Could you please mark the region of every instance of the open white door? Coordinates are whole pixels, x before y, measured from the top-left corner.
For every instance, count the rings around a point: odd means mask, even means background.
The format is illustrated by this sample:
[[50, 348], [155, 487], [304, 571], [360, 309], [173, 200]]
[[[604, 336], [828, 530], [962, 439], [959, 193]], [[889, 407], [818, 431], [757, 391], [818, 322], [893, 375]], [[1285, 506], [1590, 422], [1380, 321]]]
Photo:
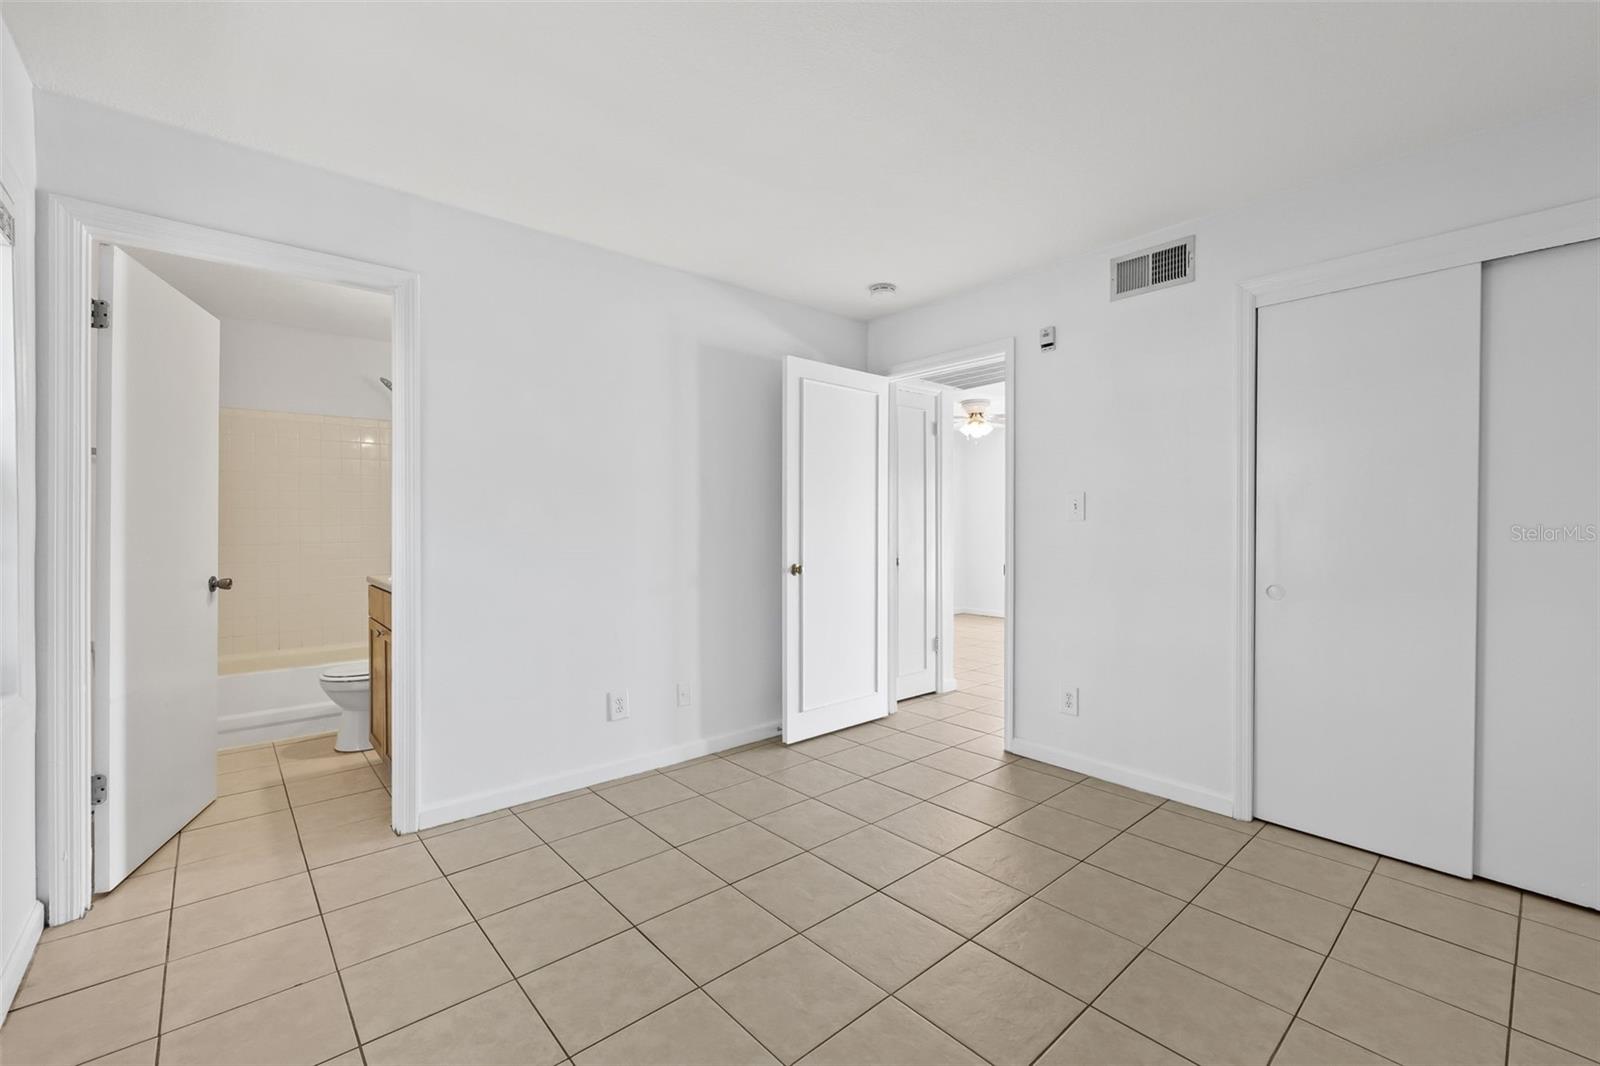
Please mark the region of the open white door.
[[915, 386], [896, 382], [892, 387], [893, 419], [893, 459], [895, 474], [894, 536], [896, 589], [895, 598], [896, 700], [901, 700], [936, 691], [938, 680], [938, 584], [937, 577], [939, 401], [938, 385]]
[[888, 381], [883, 377], [792, 357], [785, 364], [783, 433], [784, 493], [784, 742], [791, 743], [888, 715], [892, 701], [888, 639], [890, 615], [888, 571], [892, 561], [889, 542]]
[[209, 586], [218, 558], [219, 321], [118, 248], [109, 250], [109, 278], [102, 262], [102, 294], [109, 293], [110, 324], [97, 345], [95, 690], [93, 734], [94, 771], [105, 776], [105, 800], [94, 807], [94, 890], [109, 891], [214, 799], [217, 697], [217, 594]]

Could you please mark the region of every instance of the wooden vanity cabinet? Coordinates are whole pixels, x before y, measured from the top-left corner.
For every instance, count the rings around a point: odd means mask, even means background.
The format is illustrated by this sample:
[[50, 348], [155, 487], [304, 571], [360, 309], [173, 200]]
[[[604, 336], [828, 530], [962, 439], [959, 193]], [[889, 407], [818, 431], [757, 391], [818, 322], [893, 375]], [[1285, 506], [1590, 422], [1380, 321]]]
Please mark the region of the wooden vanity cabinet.
[[370, 734], [374, 749], [385, 759], [390, 758], [390, 725], [392, 646], [390, 623], [390, 609], [391, 595], [389, 591], [369, 585], [369, 667], [371, 703]]

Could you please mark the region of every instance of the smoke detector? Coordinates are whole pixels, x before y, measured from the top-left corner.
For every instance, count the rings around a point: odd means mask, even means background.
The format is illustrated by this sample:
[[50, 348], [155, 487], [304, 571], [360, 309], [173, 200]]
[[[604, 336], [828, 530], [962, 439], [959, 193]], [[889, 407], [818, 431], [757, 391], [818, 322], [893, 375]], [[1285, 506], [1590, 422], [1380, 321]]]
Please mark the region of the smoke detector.
[[897, 292], [897, 286], [890, 282], [877, 282], [867, 286], [868, 295], [874, 299], [883, 299], [893, 297]]

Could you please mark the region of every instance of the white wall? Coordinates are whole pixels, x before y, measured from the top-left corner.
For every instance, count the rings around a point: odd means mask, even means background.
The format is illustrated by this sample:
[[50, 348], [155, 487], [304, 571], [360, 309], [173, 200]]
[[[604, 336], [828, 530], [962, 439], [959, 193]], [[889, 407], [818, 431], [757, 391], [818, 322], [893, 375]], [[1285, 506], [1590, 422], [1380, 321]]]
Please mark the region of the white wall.
[[970, 440], [958, 434], [953, 442], [954, 462], [955, 535], [952, 543], [955, 573], [954, 610], [1002, 617], [1005, 606], [1005, 429], [997, 429], [981, 439]]
[[[1017, 337], [1019, 367], [1009, 400], [1016, 451], [1015, 726], [1019, 749], [1218, 810], [1230, 810], [1235, 774], [1233, 719], [1237, 690], [1237, 491], [1239, 410], [1237, 284], [1255, 276], [1600, 195], [1600, 114], [1592, 104], [1300, 188], [1243, 209], [1135, 237], [1119, 247], [1061, 261], [922, 308], [875, 320], [869, 327], [869, 364], [874, 370], [1003, 335]], [[1107, 295], [1107, 257], [1192, 233], [1198, 235], [1196, 282], [1112, 303]], [[1086, 492], [1086, 522], [1065, 521], [1065, 497], [1072, 489]], [[1068, 685], [1081, 688], [1081, 717], [1066, 717], [1054, 711]], [[1046, 324], [1058, 328], [1057, 351], [1040, 354], [1035, 338]]]
[[[419, 788], [425, 826], [590, 780], [775, 732], [780, 708], [780, 359], [789, 353], [860, 368], [866, 359], [862, 324], [41, 92], [37, 105], [41, 189], [413, 270], [421, 274], [422, 659]], [[604, 721], [605, 692], [626, 688], [633, 716], [619, 724]], [[675, 707], [675, 684], [690, 682], [694, 706]]]
[[388, 341], [337, 335], [272, 323], [223, 318], [221, 326], [221, 406], [226, 407], [308, 414], [388, 419], [392, 417], [391, 395], [377, 379], [390, 374], [391, 347]]
[[[29, 961], [44, 917], [36, 896], [35, 861], [36, 824], [35, 755], [36, 716], [33, 623], [34, 601], [34, 471], [33, 250], [35, 183], [33, 89], [8, 30], [0, 26], [0, 174], [16, 220], [16, 240], [13, 265], [19, 372], [15, 390], [20, 410], [0, 410], [0, 432], [15, 435], [20, 513], [17, 518], [16, 542], [20, 582], [16, 591], [18, 626], [18, 673], [16, 686], [0, 693], [0, 1019], [4, 1016]], [[17, 624], [0, 615], [0, 627]]]

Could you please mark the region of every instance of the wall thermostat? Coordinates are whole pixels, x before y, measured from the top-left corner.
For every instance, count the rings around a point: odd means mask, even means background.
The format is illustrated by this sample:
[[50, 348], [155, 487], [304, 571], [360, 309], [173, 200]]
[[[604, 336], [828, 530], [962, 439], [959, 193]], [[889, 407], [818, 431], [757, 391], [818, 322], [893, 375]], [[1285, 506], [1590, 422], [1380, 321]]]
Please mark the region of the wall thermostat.
[[1055, 348], [1056, 334], [1055, 327], [1051, 326], [1041, 328], [1040, 333], [1040, 350], [1046, 352], [1051, 351]]

